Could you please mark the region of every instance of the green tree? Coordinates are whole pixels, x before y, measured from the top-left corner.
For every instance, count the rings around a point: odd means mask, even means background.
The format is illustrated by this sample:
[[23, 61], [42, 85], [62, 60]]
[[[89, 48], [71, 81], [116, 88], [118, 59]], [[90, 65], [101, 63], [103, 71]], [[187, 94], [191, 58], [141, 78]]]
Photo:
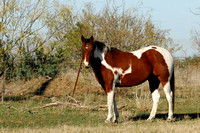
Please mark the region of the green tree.
[[[31, 65], [34, 64], [33, 61], [35, 54], [35, 52], [38, 48], [43, 46], [52, 37], [49, 34], [45, 34], [46, 18], [51, 11], [48, 0], [0, 0], [0, 39], [1, 43], [0, 48], [0, 62], [1, 60], [0, 69], [0, 73], [4, 73], [4, 80], [6, 79], [10, 80], [16, 77], [21, 77], [25, 76], [25, 79], [29, 75], [33, 75], [31, 69]], [[5, 83], [5, 81], [2, 82]]]
[[96, 40], [102, 41], [108, 45], [115, 47], [122, 50], [130, 51], [138, 49], [141, 47], [149, 45], [157, 45], [168, 49], [173, 52], [180, 48], [176, 43], [175, 45], [171, 38], [167, 37], [169, 34], [169, 30], [161, 30], [152, 22], [150, 14], [146, 16], [138, 14], [138, 10], [134, 9], [123, 10], [122, 11], [123, 7], [109, 6], [109, 2], [100, 12], [96, 12], [93, 8], [92, 4], [89, 3], [84, 6], [81, 13], [75, 14], [72, 8], [60, 6], [62, 8], [59, 8], [61, 12], [57, 18], [49, 24], [50, 32], [54, 33], [54, 42], [65, 49], [65, 56], [67, 57], [67, 61], [69, 62], [77, 60], [81, 55], [80, 47], [81, 47], [80, 37], [82, 34], [87, 37], [94, 36]]

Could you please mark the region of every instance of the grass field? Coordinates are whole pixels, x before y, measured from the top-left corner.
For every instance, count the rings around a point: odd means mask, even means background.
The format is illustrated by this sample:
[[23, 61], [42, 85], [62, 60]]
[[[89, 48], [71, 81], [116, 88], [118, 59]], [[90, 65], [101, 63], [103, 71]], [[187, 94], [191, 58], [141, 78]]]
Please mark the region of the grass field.
[[[161, 97], [156, 118], [156, 119], [151, 122], [147, 122], [146, 120], [150, 112], [152, 102], [148, 87], [148, 83], [145, 83], [136, 87], [128, 88], [118, 88], [116, 96], [118, 106], [119, 105], [127, 105], [125, 107], [119, 110], [120, 115], [118, 124], [105, 124], [104, 121], [107, 115], [107, 110], [72, 108], [64, 105], [45, 107], [47, 108], [39, 108], [54, 101], [60, 101], [65, 102], [68, 95], [71, 95], [76, 76], [76, 72], [72, 70], [69, 70], [65, 73], [63, 73], [54, 79], [44, 78], [33, 79], [29, 81], [20, 81], [7, 84], [6, 89], [6, 95], [4, 103], [0, 104], [0, 132], [35, 132], [39, 132], [43, 133], [52, 132], [60, 133], [65, 132], [160, 132], [200, 132], [200, 121], [199, 117], [200, 113], [200, 69], [196, 67], [194, 68], [186, 69], [176, 68], [176, 93], [174, 119], [173, 123], [166, 121], [168, 108], [167, 107], [167, 102], [163, 90], [160, 88]], [[75, 99], [81, 102], [81, 105], [87, 106], [106, 105], [106, 95], [94, 78], [94, 74], [86, 73], [84, 69], [80, 76], [75, 95]]]

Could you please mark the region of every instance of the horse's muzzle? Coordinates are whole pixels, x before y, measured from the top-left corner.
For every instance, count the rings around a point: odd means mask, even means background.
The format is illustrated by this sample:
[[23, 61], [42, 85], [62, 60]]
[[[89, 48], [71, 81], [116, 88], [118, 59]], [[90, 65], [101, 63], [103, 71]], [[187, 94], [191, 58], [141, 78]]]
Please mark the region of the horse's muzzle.
[[89, 68], [89, 61], [88, 63], [85, 59], [83, 62], [83, 63], [85, 67], [85, 68]]
[[85, 68], [89, 68], [91, 66], [89, 64], [85, 65], [84, 63]]

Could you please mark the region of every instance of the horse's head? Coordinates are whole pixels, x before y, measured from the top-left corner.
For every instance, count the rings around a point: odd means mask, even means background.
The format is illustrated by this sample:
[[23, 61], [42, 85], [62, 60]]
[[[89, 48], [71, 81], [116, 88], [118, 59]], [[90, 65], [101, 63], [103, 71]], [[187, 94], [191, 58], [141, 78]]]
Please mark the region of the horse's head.
[[88, 69], [90, 61], [90, 57], [92, 56], [93, 48], [93, 42], [94, 40], [92, 35], [90, 38], [91, 39], [86, 39], [82, 36], [84, 35], [81, 36], [82, 46], [82, 57], [83, 59], [82, 60], [86, 68], [87, 67]]

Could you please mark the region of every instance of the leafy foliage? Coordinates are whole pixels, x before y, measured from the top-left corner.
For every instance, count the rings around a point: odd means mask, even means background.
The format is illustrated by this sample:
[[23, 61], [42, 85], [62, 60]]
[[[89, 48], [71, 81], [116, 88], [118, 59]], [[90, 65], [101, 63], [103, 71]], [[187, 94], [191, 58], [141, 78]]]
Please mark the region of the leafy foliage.
[[38, 0], [34, 1], [14, 0], [4, 0], [0, 5], [0, 16], [1, 20], [0, 25], [0, 38], [1, 42], [0, 53], [0, 58], [1, 62], [0, 69], [1, 73], [7, 68], [7, 79], [28, 79], [40, 76], [49, 76], [53, 77], [57, 75], [61, 69], [63, 63], [69, 66], [77, 65], [81, 55], [81, 47], [80, 36], [83, 35], [89, 37], [93, 35], [95, 39], [122, 50], [131, 51], [147, 45], [158, 45], [169, 49], [173, 51], [177, 50], [177, 45], [173, 43], [172, 39], [168, 37], [168, 30], [161, 30], [155, 25], [153, 23], [150, 15], [145, 16], [140, 14], [137, 9], [132, 9], [124, 10], [123, 7], [110, 6], [110, 1], [100, 12], [95, 12], [92, 4], [86, 4], [80, 13], [76, 13], [74, 9], [68, 5], [63, 6], [59, 1]]

